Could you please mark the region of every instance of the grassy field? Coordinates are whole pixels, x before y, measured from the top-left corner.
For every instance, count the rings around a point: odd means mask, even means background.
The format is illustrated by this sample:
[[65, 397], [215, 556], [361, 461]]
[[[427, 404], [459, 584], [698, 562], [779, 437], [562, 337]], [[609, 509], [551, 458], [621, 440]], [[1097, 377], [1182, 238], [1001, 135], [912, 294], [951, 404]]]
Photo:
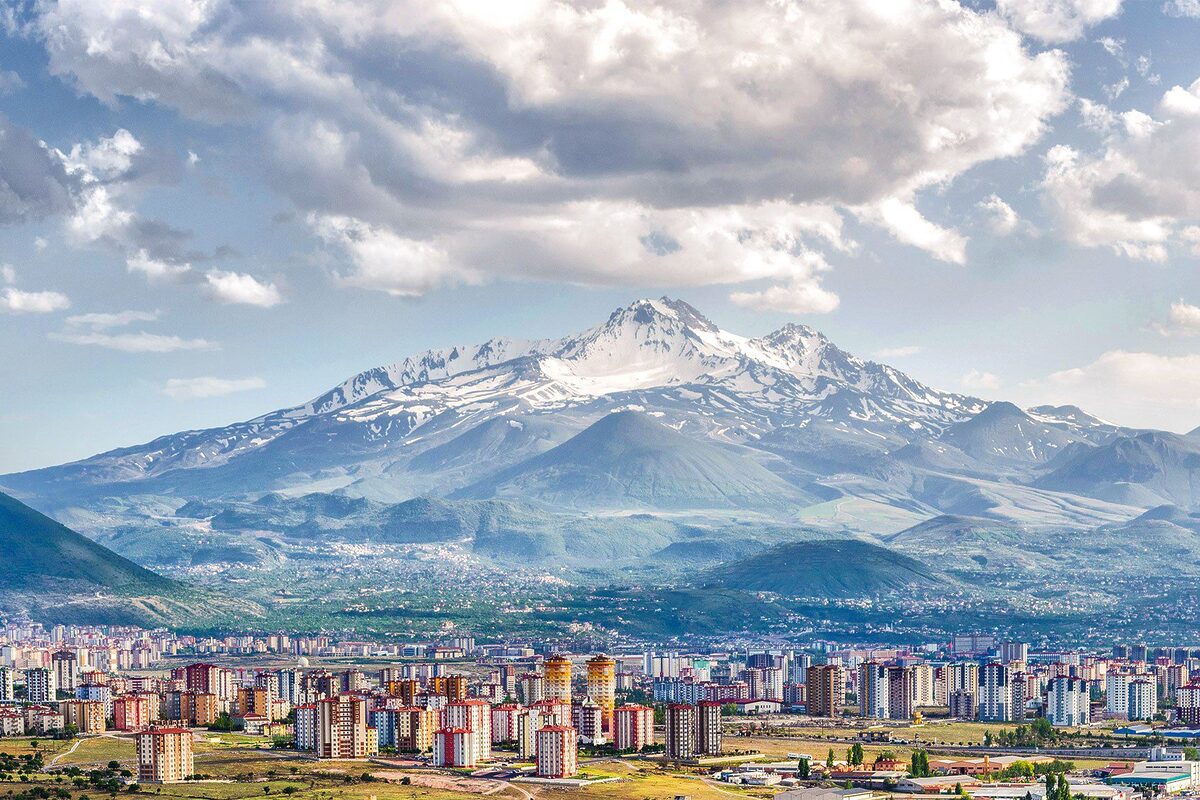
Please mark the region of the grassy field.
[[[373, 763], [319, 761], [290, 752], [266, 749], [267, 739], [231, 734], [204, 734], [194, 743], [196, 772], [212, 780], [143, 788], [143, 792], [183, 800], [245, 800], [278, 796], [292, 800], [460, 800], [485, 797], [513, 800], [654, 800], [684, 795], [694, 800], [721, 800], [730, 796], [758, 800], [772, 798], [777, 790], [716, 785], [703, 779], [707, 769], [675, 771], [652, 760], [611, 759], [582, 762], [580, 771], [587, 777], [617, 779], [583, 788], [559, 787], [519, 782], [510, 785], [431, 770], [405, 771]], [[753, 730], [747, 735], [733, 735], [737, 727], [729, 727], [725, 752], [758, 751], [764, 760], [786, 760], [790, 753], [807, 753], [821, 762], [832, 747], [836, 760], [845, 759], [848, 743], [835, 739], [856, 738], [865, 728], [849, 726], [816, 726], [799, 719], [790, 727]], [[1006, 727], [977, 723], [931, 723], [921, 727], [890, 726], [894, 737], [911, 741], [917, 736], [935, 755], [938, 747], [981, 742], [986, 731], [997, 733]], [[63, 756], [54, 766], [90, 768], [116, 760], [128, 769], [134, 757], [134, 744], [130, 737], [101, 736], [77, 740], [76, 750]], [[34, 784], [66, 790], [67, 800], [108, 796], [106, 792], [77, 788], [59, 776], [40, 774], [31, 777]], [[913, 746], [896, 743], [863, 743], [868, 762], [887, 749], [903, 762], [908, 760]], [[47, 762], [76, 743], [39, 740], [38, 748]], [[15, 754], [35, 752], [30, 739], [0, 740], [0, 750]], [[0, 796], [19, 793], [31, 783], [0, 782]], [[1075, 760], [1079, 769], [1103, 763]], [[364, 781], [364, 773], [387, 778]], [[878, 724], [871, 729], [888, 729]]]

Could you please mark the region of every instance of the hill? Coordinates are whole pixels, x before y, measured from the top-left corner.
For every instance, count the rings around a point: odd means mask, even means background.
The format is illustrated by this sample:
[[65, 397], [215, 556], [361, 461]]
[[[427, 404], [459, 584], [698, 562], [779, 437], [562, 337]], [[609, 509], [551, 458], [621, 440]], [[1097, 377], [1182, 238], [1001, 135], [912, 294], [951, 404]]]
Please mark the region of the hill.
[[457, 492], [454, 496], [466, 498], [519, 497], [568, 507], [585, 508], [649, 507], [665, 509], [777, 507], [800, 499], [802, 492], [760, 464], [753, 455], [733, 446], [689, 438], [641, 412], [625, 411], [607, 415], [579, 434], [560, 445]]
[[744, 559], [726, 563], [703, 574], [703, 581], [730, 588], [754, 591], [767, 591], [786, 596], [805, 597], [858, 597], [944, 585], [947, 581], [921, 562], [883, 547], [860, 540], [843, 539], [837, 540], [792, 542], [778, 545]]
[[103, 589], [138, 594], [170, 593], [182, 588], [181, 584], [158, 575], [97, 544], [13, 498], [0, 492], [0, 550], [4, 555], [0, 576], [0, 590], [8, 592], [35, 592], [65, 585], [79, 589]]

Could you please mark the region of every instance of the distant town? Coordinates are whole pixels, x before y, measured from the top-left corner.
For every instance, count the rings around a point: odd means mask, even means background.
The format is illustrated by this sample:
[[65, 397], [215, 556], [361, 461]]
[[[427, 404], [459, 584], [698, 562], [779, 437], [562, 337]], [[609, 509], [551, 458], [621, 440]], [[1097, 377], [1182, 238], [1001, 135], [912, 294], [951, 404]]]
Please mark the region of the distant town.
[[1127, 800], [1135, 794], [1200, 793], [1200, 680], [1200, 647], [1114, 643], [1109, 649], [1034, 650], [1026, 643], [977, 634], [906, 648], [812, 642], [794, 647], [695, 652], [618, 646], [610, 653], [580, 652], [540, 642], [489, 642], [455, 631], [436, 641], [402, 643], [345, 640], [329, 635], [250, 634], [206, 638], [132, 627], [53, 625], [16, 621], [2, 627], [0, 650], [0, 782], [130, 792], [148, 785], [260, 784], [289, 794], [332, 781], [338, 785], [387, 782], [429, 791], [554, 797], [558, 791], [599, 790], [651, 781], [655, 791], [688, 796], [688, 786], [761, 791], [783, 798], [864, 798], [894, 794], [1054, 800], [1075, 797]]

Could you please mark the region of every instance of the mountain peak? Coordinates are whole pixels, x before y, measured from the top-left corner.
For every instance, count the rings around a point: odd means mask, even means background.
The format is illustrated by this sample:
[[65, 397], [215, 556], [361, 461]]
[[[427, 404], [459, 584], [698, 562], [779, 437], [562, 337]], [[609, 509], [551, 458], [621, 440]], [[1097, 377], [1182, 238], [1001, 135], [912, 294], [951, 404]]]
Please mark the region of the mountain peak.
[[635, 301], [628, 306], [616, 309], [609, 317], [608, 324], [611, 325], [630, 320], [639, 324], [654, 324], [664, 320], [670, 320], [681, 324], [686, 327], [713, 332], [718, 330], [717, 326], [694, 307], [683, 301], [663, 296], [657, 299], [643, 298]]

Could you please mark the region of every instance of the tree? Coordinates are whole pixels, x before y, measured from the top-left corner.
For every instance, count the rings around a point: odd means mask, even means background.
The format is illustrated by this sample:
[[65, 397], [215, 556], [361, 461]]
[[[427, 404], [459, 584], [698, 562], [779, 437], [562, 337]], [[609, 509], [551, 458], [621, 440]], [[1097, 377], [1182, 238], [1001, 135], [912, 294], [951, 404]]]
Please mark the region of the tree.
[[910, 772], [913, 777], [926, 777], [930, 774], [929, 769], [927, 752], [923, 749], [913, 750], [910, 761]]
[[862, 765], [865, 761], [865, 754], [861, 743], [855, 743], [850, 749], [848, 762], [852, 765], [857, 766]]
[[1186, 760], [1191, 761], [1200, 761], [1200, 750], [1199, 752], [1195, 746], [1187, 746], [1182, 749]]
[[835, 762], [834, 756], [834, 752], [831, 747], [828, 752], [825, 764], [828, 770], [832, 770], [834, 766]]
[[801, 779], [806, 779], [810, 778], [810, 760], [807, 758], [801, 758], [798, 763], [797, 777]]
[[983, 745], [986, 747], [993, 747], [993, 738], [990, 730], [986, 730], [984, 734], [983, 741]]

